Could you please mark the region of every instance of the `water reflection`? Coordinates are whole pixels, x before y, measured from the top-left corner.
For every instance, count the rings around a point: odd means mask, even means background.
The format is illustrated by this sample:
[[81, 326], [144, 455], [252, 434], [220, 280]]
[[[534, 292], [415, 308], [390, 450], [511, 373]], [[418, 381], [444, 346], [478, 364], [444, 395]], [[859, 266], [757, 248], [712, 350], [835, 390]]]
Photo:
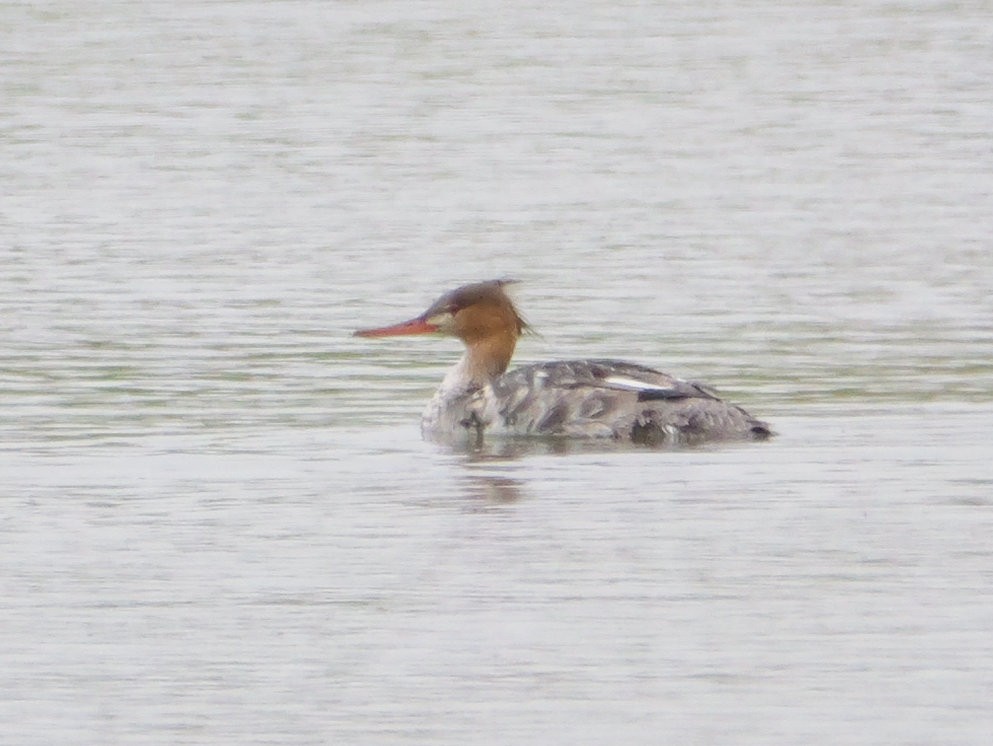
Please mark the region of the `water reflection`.
[[720, 441], [697, 444], [659, 445], [644, 444], [604, 438], [592, 439], [581, 439], [562, 437], [496, 437], [488, 439], [471, 439], [471, 441], [430, 439], [431, 445], [445, 452], [464, 456], [468, 463], [477, 463], [520, 460], [531, 457], [662, 452], [668, 453], [682, 451], [697, 452], [746, 447], [753, 448], [762, 448], [764, 444], [751, 441]]
[[465, 489], [464, 497], [473, 509], [483, 509], [491, 506], [508, 504], [517, 502], [525, 497], [525, 489], [526, 481], [490, 473], [469, 471], [464, 480]]
[[661, 448], [610, 440], [579, 440], [564, 438], [495, 438], [479, 443], [439, 443], [433, 440], [431, 445], [456, 457], [455, 462], [462, 471], [458, 481], [462, 486], [462, 496], [473, 510], [517, 502], [529, 496], [529, 484], [535, 478], [530, 462], [534, 462], [536, 470], [547, 472], [550, 462], [540, 460], [547, 457], [563, 458], [560, 467], [553, 464], [552, 469], [581, 468], [588, 460], [577, 461], [574, 457], [603, 456], [609, 460], [615, 456], [683, 453], [709, 453], [725, 450], [762, 447], [758, 444], [735, 442], [708, 443], [703, 445]]

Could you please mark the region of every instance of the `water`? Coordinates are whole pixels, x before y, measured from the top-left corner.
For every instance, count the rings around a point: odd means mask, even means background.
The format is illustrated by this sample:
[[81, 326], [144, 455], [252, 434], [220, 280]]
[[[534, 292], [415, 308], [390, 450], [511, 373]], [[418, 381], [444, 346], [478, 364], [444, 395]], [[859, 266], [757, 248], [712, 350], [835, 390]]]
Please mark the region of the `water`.
[[[0, 9], [0, 160], [5, 178], [0, 210], [0, 474], [0, 733], [8, 743], [985, 743], [993, 723], [992, 552], [993, 315], [991, 98], [993, 13], [982, 3], [689, 4], [487, 8], [439, 3], [187, 3], [9, 4]], [[714, 384], [778, 429], [774, 442], [673, 451], [587, 446], [492, 444], [470, 455], [421, 442], [416, 425], [423, 403], [459, 350], [452, 341], [351, 339], [350, 330], [405, 319], [460, 281], [519, 276], [518, 300], [542, 336], [523, 340], [519, 361], [585, 356], [624, 356]]]

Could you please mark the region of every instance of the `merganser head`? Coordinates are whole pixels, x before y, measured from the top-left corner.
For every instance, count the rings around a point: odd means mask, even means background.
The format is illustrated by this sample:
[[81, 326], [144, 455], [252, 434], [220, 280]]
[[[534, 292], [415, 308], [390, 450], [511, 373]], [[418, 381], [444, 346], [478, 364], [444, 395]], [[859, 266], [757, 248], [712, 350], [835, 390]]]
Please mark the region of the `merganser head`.
[[356, 331], [353, 336], [374, 337], [425, 334], [434, 333], [457, 337], [470, 346], [491, 337], [509, 337], [515, 341], [529, 327], [521, 316], [503, 288], [515, 281], [502, 279], [464, 285], [443, 295], [422, 314], [410, 320], [389, 326]]
[[518, 337], [529, 328], [503, 289], [512, 280], [496, 280], [465, 285], [445, 294], [418, 317], [392, 326], [356, 331], [354, 336], [371, 337], [426, 334], [433, 333], [458, 337], [465, 345], [467, 350], [462, 369], [467, 381], [474, 385], [482, 384], [505, 371], [512, 357]]

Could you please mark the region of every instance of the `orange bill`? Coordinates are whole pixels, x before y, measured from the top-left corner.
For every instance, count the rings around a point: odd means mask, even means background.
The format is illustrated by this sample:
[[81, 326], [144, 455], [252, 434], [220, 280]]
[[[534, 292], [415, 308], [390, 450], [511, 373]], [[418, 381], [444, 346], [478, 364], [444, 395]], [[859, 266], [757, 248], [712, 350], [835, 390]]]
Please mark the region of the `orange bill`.
[[361, 330], [354, 332], [353, 336], [366, 337], [378, 337], [412, 335], [424, 334], [438, 332], [438, 326], [429, 323], [422, 318], [419, 317], [414, 319], [389, 326], [377, 328]]

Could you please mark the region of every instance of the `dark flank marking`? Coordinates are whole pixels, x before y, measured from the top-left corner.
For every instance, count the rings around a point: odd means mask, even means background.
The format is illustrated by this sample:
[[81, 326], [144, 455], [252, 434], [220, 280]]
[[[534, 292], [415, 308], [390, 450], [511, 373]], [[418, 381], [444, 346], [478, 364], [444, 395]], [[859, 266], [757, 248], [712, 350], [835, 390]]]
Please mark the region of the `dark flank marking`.
[[605, 379], [610, 373], [609, 369], [606, 368], [594, 361], [589, 364], [589, 371], [594, 379]]
[[653, 421], [650, 411], [646, 410], [635, 422], [632, 427], [630, 434], [630, 438], [633, 443], [651, 446], [655, 446], [659, 445], [665, 441], [665, 432]]
[[590, 420], [603, 417], [608, 411], [612, 409], [612, 403], [606, 397], [592, 395], [582, 400], [578, 416], [584, 419]]
[[475, 412], [471, 412], [469, 416], [461, 420], [459, 424], [466, 429], [476, 428], [477, 429], [482, 429], [483, 423]]
[[507, 411], [507, 415], [515, 418], [522, 412], [532, 405], [534, 397], [533, 394], [535, 388], [525, 389], [525, 395], [518, 401]]
[[555, 429], [564, 423], [568, 414], [568, 407], [564, 402], [559, 402], [538, 422], [536, 429], [539, 432], [544, 432]]
[[672, 389], [654, 389], [650, 390], [639, 390], [637, 400], [639, 402], [661, 400], [666, 400], [683, 399], [688, 398], [689, 394]]
[[769, 427], [763, 423], [758, 423], [760, 424], [753, 425], [750, 430], [754, 439], [759, 440], [765, 440], [771, 437], [773, 433]]

